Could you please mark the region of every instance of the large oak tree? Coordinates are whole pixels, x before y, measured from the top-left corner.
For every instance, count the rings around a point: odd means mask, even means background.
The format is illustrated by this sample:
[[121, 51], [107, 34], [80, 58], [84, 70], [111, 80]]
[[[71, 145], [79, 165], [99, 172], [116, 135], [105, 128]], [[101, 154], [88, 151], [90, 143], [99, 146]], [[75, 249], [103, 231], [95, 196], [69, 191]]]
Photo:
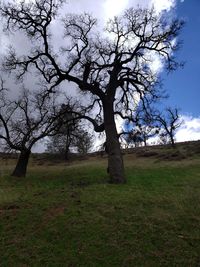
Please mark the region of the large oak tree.
[[6, 58], [4, 68], [10, 71], [17, 70], [17, 77], [22, 77], [30, 68], [35, 68], [49, 85], [49, 90], [56, 90], [57, 85], [65, 81], [75, 84], [79, 90], [82, 105], [85, 105], [86, 118], [93, 123], [95, 131], [100, 132], [105, 131], [108, 154], [108, 163], [111, 183], [125, 183], [124, 167], [116, 125], [116, 116], [126, 119], [133, 119], [135, 108], [140, 101], [144, 107], [148, 104], [148, 95], [152, 96], [156, 99], [158, 92], [155, 86], [157, 79], [156, 73], [152, 71], [151, 65], [156, 57], [170, 70], [177, 69], [177, 63], [174, 58], [174, 51], [179, 47], [175, 40], [183, 23], [177, 20], [168, 22], [164, 16], [157, 15], [153, 9], [129, 9], [121, 16], [115, 17], [109, 21], [104, 31], [98, 33], [97, 20], [88, 14], [66, 14], [58, 24], [59, 30], [63, 29], [63, 37], [60, 49], [55, 48], [52, 37], [54, 33], [51, 29], [51, 24], [57, 22], [59, 9], [67, 8], [63, 1], [45, 0], [35, 0], [28, 3], [24, 1], [16, 4], [12, 2], [6, 5], [1, 6], [1, 14], [6, 20], [5, 28], [9, 31], [23, 31], [30, 39], [30, 51], [28, 55], [20, 56], [12, 49]]

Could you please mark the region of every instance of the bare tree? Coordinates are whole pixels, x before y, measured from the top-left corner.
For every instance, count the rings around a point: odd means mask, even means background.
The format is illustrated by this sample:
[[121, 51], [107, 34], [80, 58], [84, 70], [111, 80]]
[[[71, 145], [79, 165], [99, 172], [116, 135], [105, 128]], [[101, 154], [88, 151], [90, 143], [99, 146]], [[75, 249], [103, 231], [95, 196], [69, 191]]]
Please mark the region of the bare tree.
[[[46, 94], [39, 93], [35, 93], [31, 92], [26, 89], [22, 90], [21, 94], [17, 100], [10, 100], [2, 81], [0, 92], [0, 125], [1, 129], [0, 133], [0, 137], [9, 148], [20, 152], [19, 158], [15, 169], [12, 175], [20, 177], [21, 176], [25, 176], [30, 155], [32, 147], [40, 140], [44, 137], [54, 135], [60, 128], [63, 122], [62, 118], [64, 113], [62, 115], [60, 112], [60, 106], [56, 103], [55, 94], [51, 96]], [[57, 119], [61, 117], [61, 120]]]
[[159, 128], [158, 124], [154, 117], [157, 112], [155, 109], [154, 105], [150, 105], [155, 103], [155, 101], [150, 101], [150, 98], [149, 100], [149, 105], [144, 110], [142, 106], [138, 105], [138, 107], [135, 112], [134, 116], [132, 119], [132, 121], [128, 120], [125, 123], [123, 129], [124, 127], [124, 133], [121, 134], [122, 136], [128, 144], [135, 144], [135, 146], [142, 144], [147, 147], [147, 141], [148, 139], [153, 137], [158, 134]]
[[79, 153], [84, 154], [86, 154], [91, 151], [94, 141], [94, 138], [92, 134], [88, 132], [83, 128], [79, 128], [76, 136], [75, 143], [76, 146]]
[[69, 153], [71, 148], [74, 152], [77, 151], [81, 154], [86, 154], [91, 151], [94, 142], [94, 138], [93, 135], [86, 131], [78, 122], [78, 120], [77, 120], [72, 124], [68, 123], [64, 124], [63, 125], [60, 129], [55, 135], [50, 137], [46, 144], [47, 146], [47, 152], [54, 153], [58, 153], [64, 156], [67, 161], [69, 158]]
[[64, 33], [63, 44], [61, 48], [62, 56], [54, 51], [52, 41], [51, 22], [57, 18], [57, 13], [64, 1], [44, 0], [36, 0], [28, 3], [24, 1], [1, 6], [1, 14], [6, 20], [6, 31], [22, 31], [28, 36], [33, 44], [28, 55], [20, 58], [12, 48], [5, 60], [4, 67], [7, 71], [17, 70], [17, 77], [21, 78], [31, 67], [36, 68], [43, 78], [49, 85], [49, 90], [55, 90], [57, 86], [64, 81], [70, 81], [79, 87], [81, 102], [85, 105], [85, 116], [94, 126], [94, 130], [98, 132], [105, 131], [108, 150], [108, 159], [110, 182], [115, 183], [125, 183], [124, 167], [115, 120], [117, 115], [124, 119], [133, 118], [134, 108], [141, 101], [145, 109], [148, 102], [148, 96], [152, 95], [155, 99], [160, 95], [156, 85], [158, 76], [151, 69], [151, 65], [155, 56], [160, 58], [168, 70], [175, 70], [178, 65], [174, 58], [174, 51], [180, 46], [174, 40], [177, 36], [182, 26], [182, 22], [175, 20], [168, 24], [164, 17], [157, 16], [153, 9], [128, 9], [124, 14], [109, 21], [102, 38], [97, 32], [97, 21], [88, 14], [79, 15], [67, 14], [58, 27], [63, 27]]
[[143, 140], [141, 134], [139, 130], [134, 129], [128, 133], [125, 133], [124, 138], [127, 144], [130, 145], [134, 144], [135, 147], [139, 147], [142, 144]]
[[165, 109], [165, 113], [160, 113], [156, 115], [155, 119], [160, 125], [160, 136], [162, 141], [166, 143], [167, 141], [168, 139], [170, 144], [171, 142], [172, 147], [175, 147], [175, 134], [177, 129], [181, 126], [182, 122], [180, 119], [180, 117], [179, 112], [177, 108], [171, 108], [169, 107]]
[[[68, 98], [66, 97], [67, 102], [71, 104], [70, 105], [62, 104], [61, 107], [60, 114], [63, 114], [59, 116], [58, 117], [58, 121], [55, 121], [55, 124], [61, 123], [59, 129], [56, 128], [54, 134], [49, 139], [46, 143], [47, 149], [48, 152], [53, 153], [58, 153], [64, 155], [65, 159], [68, 160], [69, 158], [70, 147], [75, 146], [76, 144], [76, 140], [77, 136], [80, 126], [80, 121], [78, 118], [82, 116], [82, 115], [78, 108], [79, 104], [78, 101], [74, 101], [72, 98]], [[62, 101], [66, 102], [65, 100]], [[72, 103], [73, 100], [73, 105]]]
[[154, 137], [157, 133], [157, 128], [152, 125], [140, 125], [139, 130], [141, 137], [142, 140], [144, 144], [144, 146], [147, 146], [147, 143], [148, 139]]
[[[74, 112], [79, 115], [77, 116], [79, 117], [74, 117], [74, 119], [65, 118], [65, 121], [58, 131], [56, 129], [55, 135], [51, 136], [47, 142], [46, 144], [47, 146], [47, 151], [51, 153], [58, 153], [64, 155], [65, 159], [68, 160], [69, 158], [69, 153], [72, 148], [73, 152], [77, 151], [82, 154], [84, 154], [88, 153], [91, 148], [93, 144], [93, 136], [86, 131], [81, 124], [79, 119], [78, 119], [81, 114]], [[73, 112], [71, 115], [74, 116]], [[63, 116], [66, 117], [66, 115]]]
[[65, 160], [69, 160], [69, 155], [71, 147], [72, 146], [73, 146], [72, 142], [73, 140], [71, 134], [70, 136], [68, 131], [67, 133], [59, 133], [55, 135], [48, 138], [48, 141], [46, 141], [46, 152], [53, 154], [59, 154], [63, 156]]

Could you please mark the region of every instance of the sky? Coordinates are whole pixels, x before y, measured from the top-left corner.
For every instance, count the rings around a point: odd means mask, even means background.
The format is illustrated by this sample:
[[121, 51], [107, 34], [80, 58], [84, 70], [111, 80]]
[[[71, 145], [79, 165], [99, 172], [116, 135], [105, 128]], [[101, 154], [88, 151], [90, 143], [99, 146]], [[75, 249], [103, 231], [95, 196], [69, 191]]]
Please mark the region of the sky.
[[[184, 27], [179, 37], [183, 42], [181, 49], [177, 52], [177, 58], [181, 61], [185, 61], [185, 66], [169, 74], [162, 72], [162, 66], [155, 59], [154, 63], [154, 67], [160, 69], [160, 74], [163, 81], [163, 88], [169, 93], [169, 97], [165, 102], [165, 106], [178, 107], [180, 110], [181, 118], [184, 122], [177, 132], [176, 137], [177, 141], [196, 140], [200, 139], [200, 110], [199, 106], [200, 92], [200, 87], [198, 79], [200, 75], [200, 68], [199, 64], [200, 60], [200, 51], [199, 47], [200, 41], [200, 0], [119, 0], [100, 0], [96, 1], [88, 0], [68, 0], [65, 9], [62, 10], [62, 14], [69, 12], [81, 13], [85, 11], [91, 13], [100, 20], [100, 25], [104, 25], [109, 18], [122, 13], [126, 8], [139, 6], [147, 7], [151, 7], [153, 4], [158, 14], [167, 11], [169, 15], [174, 15], [186, 22]], [[7, 37], [0, 34], [0, 55], [6, 53], [6, 45], [9, 44]], [[19, 40], [15, 39], [15, 43], [18, 51], [23, 53], [26, 49], [25, 45]], [[54, 28], [54, 32], [57, 33], [59, 25], [55, 23]], [[60, 42], [58, 38], [56, 42]]]
[[163, 73], [162, 77], [164, 80], [163, 85], [169, 94], [169, 99], [166, 101], [168, 105], [173, 106], [180, 108], [180, 113], [182, 114], [182, 118], [185, 122], [180, 128], [177, 133], [176, 136], [177, 141], [194, 140], [199, 140], [200, 138], [200, 91], [200, 85], [199, 81], [200, 71], [200, 51], [199, 47], [200, 41], [200, 0], [184, 0], [178, 1], [175, 7], [175, 12], [177, 16], [185, 21], [185, 25], [179, 37], [182, 42], [182, 48], [178, 51], [177, 56], [178, 59], [185, 62], [184, 67], [175, 71], [175, 72], [168, 75]]
[[200, 116], [200, 109], [199, 105], [200, 93], [200, 86], [199, 82], [200, 68], [199, 62], [200, 58], [200, 52], [199, 48], [200, 40], [200, 0], [186, 0], [178, 3], [175, 9], [178, 17], [184, 19], [185, 25], [179, 37], [183, 42], [182, 46], [177, 54], [177, 58], [185, 62], [184, 67], [175, 71], [175, 72], [169, 75], [161, 75], [164, 79], [164, 86], [170, 94], [169, 103], [173, 105], [176, 105], [181, 108], [182, 113], [197, 117]]

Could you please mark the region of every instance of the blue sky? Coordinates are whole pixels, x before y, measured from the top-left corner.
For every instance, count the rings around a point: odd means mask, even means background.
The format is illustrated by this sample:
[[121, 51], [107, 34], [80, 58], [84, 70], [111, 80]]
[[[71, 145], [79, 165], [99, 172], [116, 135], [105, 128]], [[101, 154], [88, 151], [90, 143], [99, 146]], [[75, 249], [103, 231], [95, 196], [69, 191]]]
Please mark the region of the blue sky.
[[179, 107], [181, 109], [181, 113], [189, 115], [196, 117], [200, 117], [200, 80], [199, 82], [200, 74], [200, 0], [186, 0], [183, 2], [179, 1], [175, 8], [176, 14], [178, 18], [182, 18], [187, 22], [181, 32], [179, 39], [183, 40], [183, 44], [181, 48], [177, 53], [178, 59], [184, 61], [185, 65], [183, 69], [176, 70], [175, 72], [168, 75], [164, 74], [162, 76], [164, 79], [163, 83], [163, 87], [168, 91], [170, 96], [166, 103], [166, 104]]

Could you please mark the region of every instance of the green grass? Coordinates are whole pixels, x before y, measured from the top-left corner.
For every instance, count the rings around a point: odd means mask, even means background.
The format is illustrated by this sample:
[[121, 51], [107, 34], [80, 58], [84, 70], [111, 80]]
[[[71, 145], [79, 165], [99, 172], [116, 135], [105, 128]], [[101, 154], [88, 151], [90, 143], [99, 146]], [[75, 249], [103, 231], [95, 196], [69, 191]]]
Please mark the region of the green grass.
[[68, 166], [61, 164], [57, 166], [30, 166], [27, 177], [22, 179], [10, 177], [11, 165], [2, 167], [0, 181], [0, 267], [19, 266], [65, 266], [74, 267], [78, 266], [91, 267], [127, 266], [148, 267], [168, 266], [193, 267], [200, 267], [200, 159], [173, 162], [159, 161], [152, 158], [136, 158], [131, 155], [125, 156], [127, 184], [123, 185], [113, 185], [107, 183], [107, 175], [105, 171], [106, 161], [101, 159], [81, 162]]

